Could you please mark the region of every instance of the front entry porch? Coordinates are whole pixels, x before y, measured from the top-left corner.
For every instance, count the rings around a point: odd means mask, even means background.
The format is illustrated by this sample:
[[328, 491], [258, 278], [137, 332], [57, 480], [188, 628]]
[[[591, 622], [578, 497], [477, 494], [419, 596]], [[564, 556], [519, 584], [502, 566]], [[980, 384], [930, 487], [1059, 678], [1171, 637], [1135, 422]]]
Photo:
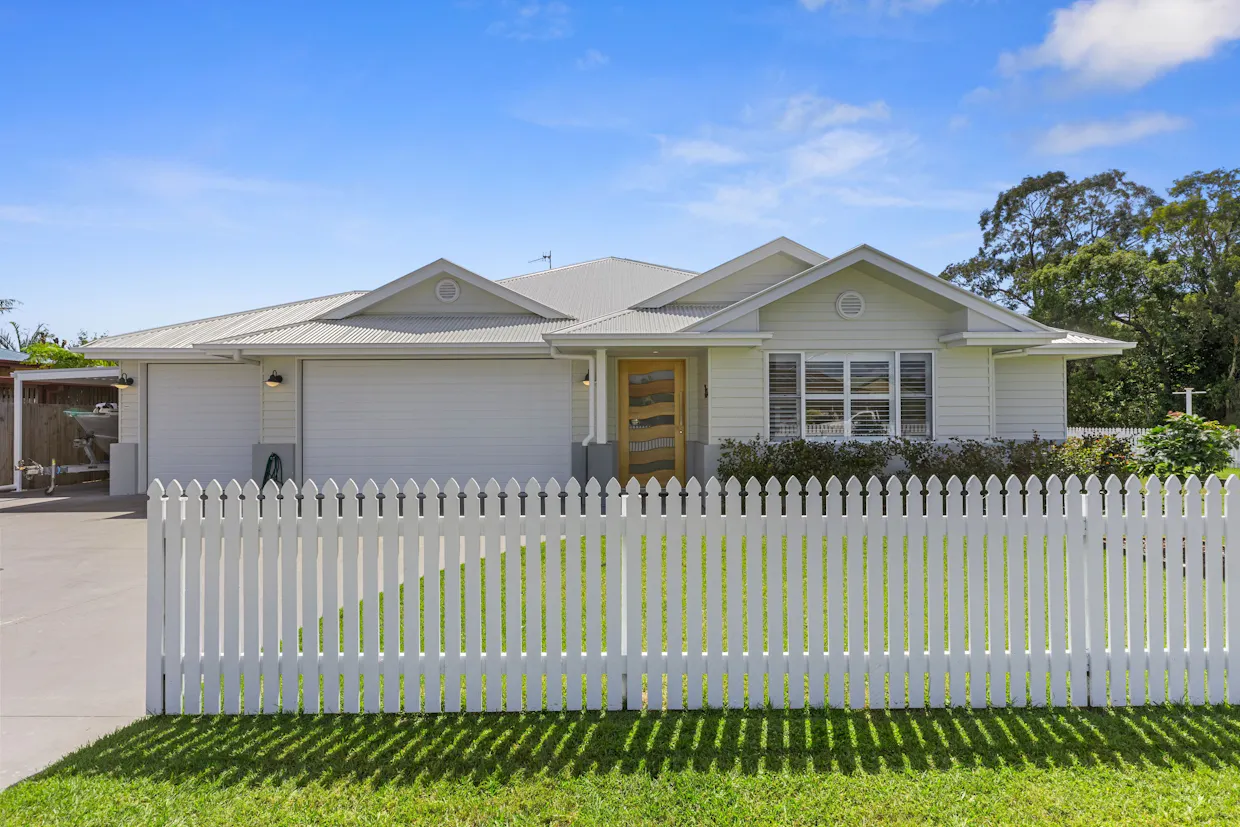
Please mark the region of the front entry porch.
[[[589, 365], [579, 361], [575, 370], [573, 475], [583, 483], [594, 477], [603, 483], [615, 477], [624, 485], [633, 477], [643, 484], [653, 479], [664, 484], [675, 478], [683, 484], [693, 477], [704, 482], [713, 472], [714, 463], [709, 461], [709, 355], [708, 348], [643, 347], [631, 346], [575, 351], [563, 347], [561, 353], [579, 358], [587, 353], [593, 357]], [[583, 415], [592, 400], [593, 419]]]

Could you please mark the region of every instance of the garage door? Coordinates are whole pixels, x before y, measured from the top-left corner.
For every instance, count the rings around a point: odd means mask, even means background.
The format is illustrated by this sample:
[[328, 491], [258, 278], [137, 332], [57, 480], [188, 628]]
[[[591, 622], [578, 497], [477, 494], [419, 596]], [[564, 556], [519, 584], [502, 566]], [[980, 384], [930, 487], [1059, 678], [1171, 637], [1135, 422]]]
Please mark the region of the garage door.
[[195, 479], [205, 484], [213, 479], [225, 482], [234, 479], [244, 482], [252, 477], [251, 453], [260, 436], [260, 402], [262, 382], [258, 366], [249, 365], [149, 365], [147, 379], [147, 466], [149, 479], [189, 481]]
[[303, 367], [303, 464], [305, 477], [316, 481], [356, 479], [437, 481], [477, 479], [481, 484], [490, 479], [565, 479], [570, 475], [571, 427], [570, 376], [568, 362], [544, 360], [426, 360], [306, 361]]

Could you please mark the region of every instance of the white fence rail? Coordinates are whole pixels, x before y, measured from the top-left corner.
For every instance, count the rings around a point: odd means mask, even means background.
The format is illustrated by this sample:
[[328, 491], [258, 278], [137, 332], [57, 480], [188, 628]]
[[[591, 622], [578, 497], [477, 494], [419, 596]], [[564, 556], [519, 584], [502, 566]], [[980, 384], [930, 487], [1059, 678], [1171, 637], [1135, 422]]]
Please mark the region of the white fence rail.
[[[1084, 427], [1070, 427], [1067, 431], [1067, 436], [1085, 438], [1103, 436], [1114, 436], [1125, 440], [1135, 449], [1139, 449], [1138, 440], [1150, 429], [1146, 428], [1106, 428]], [[1240, 447], [1230, 452], [1230, 466], [1235, 467], [1240, 467]]]
[[1240, 478], [1157, 482], [1068, 481], [889, 480], [770, 483], [640, 486], [558, 484], [418, 485], [268, 487], [151, 485], [149, 502], [148, 671], [146, 706], [151, 713], [409, 712], [770, 706], [909, 707], [1240, 702], [1240, 611], [1240, 557], [1224, 552], [1240, 535]]

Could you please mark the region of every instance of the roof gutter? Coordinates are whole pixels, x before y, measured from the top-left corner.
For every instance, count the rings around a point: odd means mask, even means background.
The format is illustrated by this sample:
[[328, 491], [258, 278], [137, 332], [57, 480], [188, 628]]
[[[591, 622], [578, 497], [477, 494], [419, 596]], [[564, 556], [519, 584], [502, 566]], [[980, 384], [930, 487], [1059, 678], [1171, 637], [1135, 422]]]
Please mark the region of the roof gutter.
[[[595, 440], [597, 381], [590, 384], [588, 393], [589, 415], [589, 431], [581, 443], [583, 447], [587, 446]], [[578, 355], [561, 353], [554, 345], [550, 345], [550, 355], [552, 359], [563, 360], [579, 360], [588, 362], [588, 376], [597, 379], [598, 374], [595, 369], [595, 357], [591, 355]]]
[[734, 347], [756, 347], [774, 336], [768, 332], [750, 333], [680, 333], [658, 334], [573, 334], [563, 335], [552, 333], [544, 334], [544, 340], [557, 346], [588, 347], [683, 347], [687, 346]]

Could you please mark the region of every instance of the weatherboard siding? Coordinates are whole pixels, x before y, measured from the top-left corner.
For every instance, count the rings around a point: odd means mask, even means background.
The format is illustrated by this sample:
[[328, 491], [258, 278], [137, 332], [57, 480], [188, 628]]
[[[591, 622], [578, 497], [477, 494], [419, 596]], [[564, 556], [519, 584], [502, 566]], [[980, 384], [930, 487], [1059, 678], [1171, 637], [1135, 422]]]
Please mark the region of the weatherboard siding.
[[142, 374], [142, 363], [135, 361], [119, 361], [118, 368], [129, 376], [135, 379], [135, 384], [118, 393], [118, 441], [122, 443], [139, 443], [141, 435], [142, 397], [145, 390]]
[[274, 371], [283, 378], [282, 383], [274, 388], [266, 386], [265, 382], [260, 386], [262, 395], [261, 418], [261, 441], [266, 444], [293, 443], [297, 442], [297, 410], [298, 388], [297, 363], [292, 356], [262, 359], [262, 376], [264, 380]]
[[432, 277], [400, 291], [363, 310], [361, 315], [407, 314], [509, 314], [525, 312], [522, 308], [506, 300], [457, 279], [460, 290], [460, 296], [453, 302], [441, 302], [435, 295], [436, 286], [446, 275]]
[[695, 291], [679, 299], [679, 303], [706, 303], [725, 302], [730, 303], [740, 301], [768, 287], [805, 270], [809, 265], [783, 253], [779, 253], [755, 263], [712, 284]]
[[[760, 312], [760, 330], [774, 334], [764, 345], [768, 350], [829, 350], [852, 351], [879, 350], [933, 350], [939, 347], [938, 337], [955, 330], [952, 314], [887, 283], [850, 268], [816, 282], [762, 308]], [[849, 290], [858, 291], [865, 301], [865, 313], [858, 319], [844, 319], [837, 314], [835, 306], [839, 294]]]
[[996, 435], [1001, 438], [1028, 439], [1035, 433], [1044, 439], [1061, 440], [1067, 437], [1066, 412], [1066, 384], [1065, 361], [1062, 357], [1029, 357], [995, 360], [996, 412]]
[[589, 401], [590, 387], [583, 384], [589, 370], [589, 363], [583, 360], [571, 360], [571, 376], [572, 436], [574, 443], [580, 444], [588, 434], [590, 426], [589, 417]]
[[953, 438], [986, 439], [992, 437], [990, 414], [991, 399], [989, 353], [988, 349], [963, 347], [940, 350], [936, 355], [937, 424], [935, 428], [936, 437], [942, 439]]
[[747, 440], [761, 435], [764, 431], [765, 392], [763, 370], [763, 351], [756, 348], [711, 348], [710, 355], [709, 437], [712, 444], [727, 439]]

